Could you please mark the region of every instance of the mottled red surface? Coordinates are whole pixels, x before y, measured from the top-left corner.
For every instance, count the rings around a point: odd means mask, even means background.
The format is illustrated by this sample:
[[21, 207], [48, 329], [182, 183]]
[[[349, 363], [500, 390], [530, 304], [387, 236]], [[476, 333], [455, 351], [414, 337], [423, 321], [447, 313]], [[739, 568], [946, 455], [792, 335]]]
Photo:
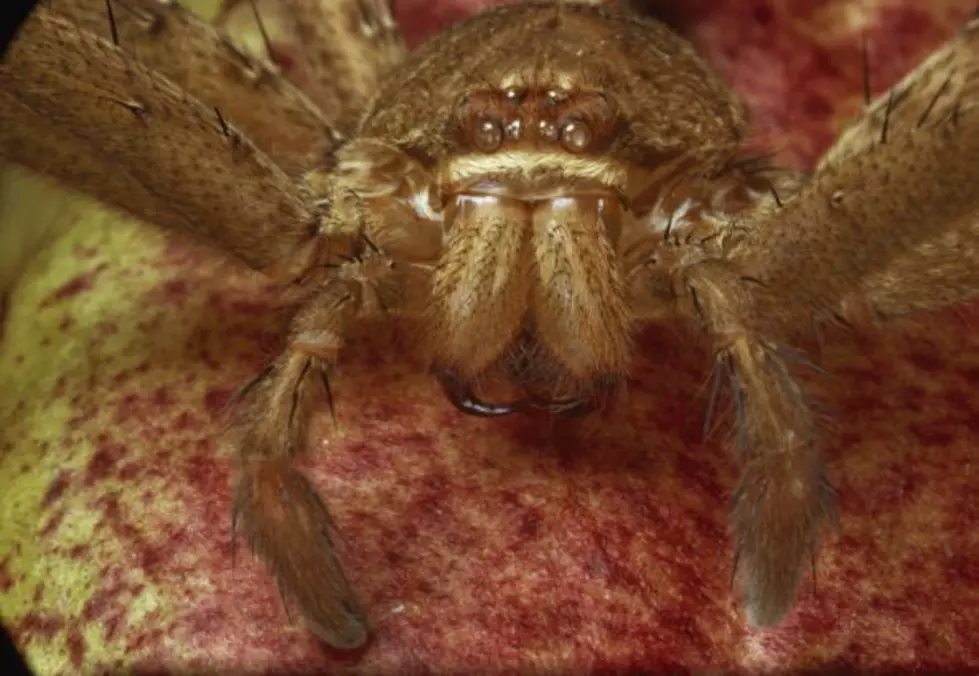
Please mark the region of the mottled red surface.
[[[24, 487], [24, 512], [38, 515], [0, 563], [0, 593], [31, 597], [28, 612], [2, 612], [30, 659], [44, 673], [125, 666], [138, 671], [429, 673], [660, 671], [854, 670], [976, 672], [979, 668], [979, 505], [973, 498], [979, 481], [971, 467], [979, 434], [979, 311], [975, 307], [925, 318], [874, 338], [833, 337], [824, 363], [836, 376], [811, 383], [837, 420], [826, 457], [840, 495], [841, 535], [829, 537], [818, 561], [818, 581], [807, 580], [798, 608], [779, 631], [748, 631], [729, 587], [730, 555], [724, 516], [738, 467], [718, 441], [700, 439], [708, 362], [682, 331], [650, 331], [644, 336], [629, 401], [597, 430], [554, 429], [540, 416], [487, 421], [460, 416], [384, 333], [369, 328], [353, 342], [335, 382], [341, 429], [337, 436], [323, 415], [307, 470], [329, 501], [345, 541], [343, 555], [379, 626], [371, 645], [350, 657], [331, 652], [288, 618], [264, 569], [245, 554], [231, 568], [229, 456], [215, 441], [230, 392], [257, 370], [282, 339], [283, 317], [255, 283], [204, 264], [206, 255], [139, 230], [125, 258], [107, 244], [112, 228], [93, 228], [71, 252], [71, 276], [49, 280], [51, 290], [31, 307], [11, 310], [11, 321], [35, 323], [36, 348], [51, 357], [46, 371], [35, 355], [8, 355], [8, 363], [34, 363], [30, 395], [10, 389], [0, 441], [0, 476]], [[854, 110], [861, 96], [860, 33], [844, 28], [845, 12], [864, 11], [876, 89], [882, 88], [950, 34], [973, 7], [962, 0], [914, 10], [909, 2], [697, 1], [680, 12], [681, 24], [752, 105], [757, 128], [793, 162], [808, 166], [831, 139], [840, 115]], [[415, 1], [401, 9], [412, 24], [429, 27], [465, 11], [462, 2]], [[65, 559], [97, 572], [81, 591], [44, 567]], [[65, 422], [48, 431], [42, 420], [65, 411]], [[91, 534], [78, 520], [93, 514]], [[111, 289], [119, 301], [96, 302]]]

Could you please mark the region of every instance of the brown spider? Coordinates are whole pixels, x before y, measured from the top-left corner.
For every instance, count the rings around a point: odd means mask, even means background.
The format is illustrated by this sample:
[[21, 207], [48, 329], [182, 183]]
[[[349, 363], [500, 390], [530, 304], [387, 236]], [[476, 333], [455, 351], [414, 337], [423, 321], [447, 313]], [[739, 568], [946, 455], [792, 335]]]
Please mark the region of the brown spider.
[[[168, 230], [193, 235], [279, 280], [301, 301], [285, 351], [240, 392], [230, 439], [238, 457], [234, 521], [315, 633], [333, 647], [353, 649], [367, 641], [368, 619], [335, 554], [330, 512], [292, 460], [303, 452], [316, 398], [331, 395], [329, 376], [352, 325], [370, 315], [409, 317], [417, 325], [416, 345], [452, 403], [466, 413], [491, 417], [536, 407], [566, 417], [600, 410], [623, 386], [633, 357], [632, 337], [642, 323], [683, 320], [702, 330], [716, 363], [710, 409], [725, 380], [734, 401], [732, 445], [744, 463], [732, 513], [737, 578], [750, 624], [776, 626], [791, 608], [824, 522], [834, 516], [834, 494], [825, 476], [815, 415], [792, 371], [801, 361], [795, 350], [830, 320], [857, 325], [961, 302], [979, 293], [978, 132], [973, 105], [979, 53], [979, 23], [974, 22], [854, 121], [808, 179], [745, 152], [746, 121], [741, 105], [688, 44], [659, 23], [613, 7], [537, 1], [490, 9], [441, 33], [407, 56], [384, 2], [283, 0], [279, 3], [308, 49], [309, 79], [307, 95], [169, 3], [147, 0], [52, 0], [32, 18], [0, 71], [0, 149], [5, 157], [62, 180]], [[188, 58], [215, 65], [209, 72], [184, 68]], [[229, 183], [238, 200], [217, 199]]]

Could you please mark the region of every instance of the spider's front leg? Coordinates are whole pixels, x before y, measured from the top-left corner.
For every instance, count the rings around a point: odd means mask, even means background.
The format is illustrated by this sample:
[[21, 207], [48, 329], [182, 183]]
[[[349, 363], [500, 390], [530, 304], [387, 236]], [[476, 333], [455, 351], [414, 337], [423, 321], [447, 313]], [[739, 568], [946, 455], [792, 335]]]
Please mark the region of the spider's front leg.
[[791, 375], [785, 348], [831, 317], [881, 319], [962, 303], [979, 295], [976, 259], [979, 248], [979, 163], [979, 121], [974, 113], [979, 77], [979, 24], [975, 20], [870, 109], [828, 152], [812, 180], [792, 195], [759, 204], [728, 223], [723, 255], [679, 270], [674, 291], [680, 305], [713, 339], [720, 369], [729, 372], [737, 414], [734, 442], [745, 464], [732, 515], [738, 558], [736, 570], [750, 622], [760, 625], [776, 625], [790, 609], [810, 556], [814, 553], [821, 523], [834, 513], [833, 492], [825, 478], [819, 451], [819, 434], [805, 393]]
[[285, 596], [296, 603], [306, 624], [326, 643], [338, 649], [356, 649], [367, 641], [368, 619], [345, 575], [333, 545], [333, 525], [328, 510], [308, 479], [293, 464], [294, 458], [304, 452], [317, 397], [325, 394], [332, 409], [329, 376], [347, 336], [358, 320], [368, 315], [418, 314], [418, 299], [426, 296], [428, 268], [414, 263], [433, 260], [441, 231], [439, 222], [422, 222], [398, 195], [418, 180], [427, 185], [431, 180], [414, 162], [391, 147], [368, 141], [353, 141], [338, 152], [335, 170], [311, 172], [306, 178], [326, 210], [319, 226], [319, 234], [332, 262], [321, 264], [309, 257], [306, 271], [297, 281], [301, 293], [314, 293], [294, 318], [286, 348], [238, 397], [242, 402], [230, 435], [237, 456], [237, 482], [234, 512], [235, 529], [242, 532], [254, 552], [265, 562]]
[[814, 560], [820, 530], [826, 520], [835, 521], [835, 499], [821, 459], [819, 431], [805, 391], [793, 377], [780, 340], [767, 331], [762, 319], [753, 315], [750, 286], [754, 283], [727, 261], [709, 260], [678, 273], [676, 294], [685, 313], [699, 323], [713, 342], [716, 363], [714, 378], [728, 378], [736, 416], [731, 442], [742, 463], [742, 476], [734, 497], [731, 523], [735, 541], [735, 574], [743, 599], [748, 622], [759, 627], [779, 624], [791, 608], [806, 569]]
[[[374, 273], [371, 262], [349, 262], [295, 315], [287, 347], [258, 378], [244, 387], [239, 395], [242, 400], [231, 435], [237, 454], [237, 477], [233, 521], [255, 553], [265, 562], [285, 596], [295, 602], [308, 626], [326, 643], [342, 650], [362, 646], [367, 637], [367, 618], [348, 581], [335, 551], [332, 534], [333, 526], [329, 511], [308, 478], [294, 466], [294, 458], [306, 451], [309, 424], [318, 397], [325, 394], [332, 406], [329, 377], [349, 329], [362, 310], [365, 287]], [[343, 274], [359, 268], [356, 275]]]

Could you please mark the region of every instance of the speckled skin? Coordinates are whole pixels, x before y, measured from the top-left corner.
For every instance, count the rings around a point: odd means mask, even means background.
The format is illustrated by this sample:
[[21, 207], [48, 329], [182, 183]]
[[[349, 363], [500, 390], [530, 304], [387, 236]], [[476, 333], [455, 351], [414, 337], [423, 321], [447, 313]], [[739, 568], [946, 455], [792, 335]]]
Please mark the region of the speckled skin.
[[[921, 318], [880, 338], [831, 337], [823, 357], [833, 379], [813, 378], [812, 385], [834, 415], [837, 430], [826, 456], [840, 495], [841, 536], [828, 538], [818, 562], [818, 584], [806, 583], [797, 609], [777, 632], [746, 630], [731, 591], [725, 516], [737, 467], [718, 439], [700, 440], [708, 363], [685, 334], [647, 333], [625, 406], [596, 433], [551, 428], [545, 418], [529, 416], [487, 421], [460, 416], [417, 364], [403, 362], [386, 334], [366, 327], [345, 357], [335, 383], [340, 432], [321, 416], [308, 472], [331, 506], [348, 545], [340, 552], [380, 626], [371, 644], [344, 658], [320, 646], [299, 623], [290, 623], [263, 568], [242, 551], [231, 568], [229, 454], [216, 444], [228, 395], [279, 348], [285, 320], [257, 279], [216, 264], [198, 249], [66, 201], [63, 218], [80, 217], [79, 225], [32, 268], [10, 300], [0, 358], [0, 614], [39, 673], [74, 673], [108, 668], [273, 673], [323, 670], [354, 673], [579, 672], [633, 668], [747, 671], [811, 668], [969, 671], [979, 666], [979, 537], [975, 533], [979, 481], [971, 467], [979, 434], [979, 308]], [[861, 15], [870, 39], [875, 90], [894, 79], [945, 38], [973, 8], [963, 0], [910, 11], [899, 2], [755, 2], [750, 11], [702, 0], [684, 10], [699, 21], [693, 39], [750, 102], [756, 127], [802, 166], [811, 164], [861, 98], [860, 39], [841, 19]], [[418, 27], [456, 10], [445, 4], [413, 18]]]

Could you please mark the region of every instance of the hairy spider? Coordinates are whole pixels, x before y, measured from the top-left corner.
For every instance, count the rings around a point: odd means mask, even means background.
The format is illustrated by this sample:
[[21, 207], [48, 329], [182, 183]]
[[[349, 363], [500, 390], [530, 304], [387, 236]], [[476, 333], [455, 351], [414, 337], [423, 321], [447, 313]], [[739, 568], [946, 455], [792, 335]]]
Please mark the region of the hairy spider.
[[[3, 156], [68, 183], [167, 230], [197, 237], [281, 282], [300, 303], [285, 351], [239, 393], [229, 439], [238, 459], [233, 521], [315, 633], [333, 647], [352, 649], [366, 642], [369, 623], [336, 555], [330, 511], [293, 460], [303, 452], [317, 398], [331, 398], [330, 375], [352, 325], [370, 316], [410, 317], [417, 327], [414, 344], [454, 406], [473, 415], [498, 416], [532, 408], [577, 417], [603, 408], [625, 385], [638, 327], [649, 322], [686, 321], [704, 334], [715, 364], [709, 411], [725, 383], [733, 398], [732, 445], [744, 465], [732, 512], [736, 577], [750, 624], [776, 626], [791, 608], [825, 522], [834, 518], [834, 496], [823, 467], [816, 415], [793, 370], [807, 361], [796, 352], [828, 321], [858, 325], [958, 303], [979, 294], [975, 85], [979, 54], [979, 23], [974, 22], [866, 110], [839, 138], [809, 178], [746, 152], [747, 123], [740, 103], [688, 44], [661, 24], [619, 8], [568, 2], [522, 2], [485, 11], [444, 31], [407, 54], [384, 1], [279, 0], [280, 7], [307, 48], [303, 91], [170, 3], [147, 0], [50, 0], [31, 20], [0, 70], [0, 150]], [[214, 65], [207, 72], [186, 67], [190, 58]], [[218, 199], [233, 184], [237, 200]]]

